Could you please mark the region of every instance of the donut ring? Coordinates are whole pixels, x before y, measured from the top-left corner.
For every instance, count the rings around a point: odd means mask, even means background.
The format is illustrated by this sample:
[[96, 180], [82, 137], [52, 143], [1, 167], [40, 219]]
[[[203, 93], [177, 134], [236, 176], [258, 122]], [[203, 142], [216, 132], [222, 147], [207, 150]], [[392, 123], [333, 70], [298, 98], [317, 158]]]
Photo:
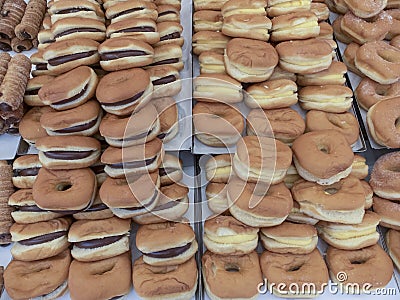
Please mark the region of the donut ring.
[[391, 148], [400, 148], [400, 97], [384, 100], [377, 103], [370, 108], [367, 114], [367, 124], [371, 134], [376, 142], [381, 145]]
[[391, 28], [385, 38], [385, 39], [390, 40], [395, 37], [399, 35], [400, 35], [400, 9], [390, 9], [392, 10], [387, 10], [387, 13], [391, 16], [393, 20]]
[[262, 282], [262, 274], [260, 266], [258, 254], [254, 251], [249, 254], [243, 255], [230, 255], [230, 256], [215, 254], [207, 250], [202, 257], [203, 274], [203, 278], [206, 291], [211, 299], [254, 299], [258, 294], [257, 286]]
[[400, 152], [392, 152], [394, 153], [389, 153], [382, 156], [375, 162], [371, 175], [370, 180], [370, 184], [375, 194], [383, 198], [391, 200], [400, 200], [400, 184], [399, 186], [400, 178]]
[[[393, 270], [393, 265], [391, 259], [381, 247], [377, 244], [375, 245], [357, 250], [342, 250], [331, 247], [328, 248], [326, 256], [326, 260], [329, 270], [330, 277], [332, 281], [346, 288], [347, 286], [349, 293], [354, 293], [354, 285], [352, 288], [351, 284], [357, 283], [360, 288], [361, 293], [362, 291], [362, 286], [367, 283], [372, 285], [372, 289], [380, 288], [386, 286], [392, 278]], [[348, 276], [344, 282], [340, 275], [340, 274], [344, 272]]]
[[356, 89], [355, 94], [359, 103], [361, 107], [368, 111], [372, 106], [380, 101], [400, 96], [400, 82], [394, 82], [396, 83], [386, 85], [380, 84], [368, 78], [363, 78]]
[[396, 230], [400, 230], [400, 203], [396, 201], [393, 201], [381, 198], [377, 196], [373, 196], [373, 209], [381, 218], [380, 225], [387, 228], [391, 228]]
[[26, 262], [15, 260], [11, 261], [4, 273], [4, 282], [5, 288], [9, 296], [13, 299], [28, 299], [47, 295], [53, 293], [51, 299], [55, 299], [63, 294], [67, 289], [67, 283], [69, 267], [71, 260], [71, 256], [69, 250], [65, 250], [65, 251], [56, 256], [47, 259], [30, 262]]
[[[260, 258], [260, 264], [264, 275], [270, 285], [269, 290], [275, 295], [287, 298], [292, 296], [306, 298], [318, 296], [317, 292], [322, 292], [329, 280], [328, 269], [321, 254], [318, 249], [314, 249], [310, 254], [286, 254], [275, 253], [268, 251], [264, 251]], [[305, 294], [301, 294], [301, 287], [312, 282], [316, 287], [314, 292], [311, 290], [304, 289]], [[293, 291], [289, 287], [295, 283], [300, 288], [299, 293], [294, 294]], [[284, 283], [286, 286], [282, 289], [277, 289], [277, 287], [280, 283]], [[285, 291], [285, 293], [280, 293], [280, 291]]]
[[110, 258], [94, 262], [81, 262], [74, 259], [70, 265], [68, 283], [71, 299], [80, 300], [111, 299], [114, 297], [121, 296], [128, 294], [131, 288], [131, 264], [131, 256], [129, 252], [124, 254]]
[[350, 10], [357, 16], [361, 18], [369, 18], [374, 16], [378, 14], [385, 8], [387, 4], [387, 0], [368, 0], [364, 1], [354, 0], [343, 0]]
[[90, 206], [94, 198], [97, 191], [97, 182], [96, 177], [92, 170], [88, 168], [69, 170], [49, 170], [45, 168], [41, 168], [33, 187], [33, 197], [38, 207], [45, 210], [54, 211], [65, 211], [73, 213], [80, 211]]
[[344, 113], [331, 113], [320, 111], [312, 110], [307, 113], [306, 117], [306, 121], [307, 131], [330, 130], [336, 130], [343, 134], [350, 146], [352, 145], [357, 141], [359, 137], [359, 125], [357, 120], [354, 115], [348, 112]]
[[193, 109], [193, 122], [195, 129], [196, 138], [205, 144], [214, 147], [223, 147], [236, 144], [241, 137], [241, 134], [244, 129], [244, 119], [240, 112], [235, 108], [233, 106], [222, 103], [212, 103], [198, 102]]
[[[392, 18], [386, 11], [382, 11], [380, 14], [371, 21], [365, 20], [358, 17], [351, 12], [346, 13], [343, 17], [341, 21], [341, 30], [359, 44], [363, 44], [367, 42], [383, 40], [391, 28], [392, 22]], [[357, 2], [361, 3], [364, 1], [359, 1]]]
[[363, 44], [357, 51], [355, 57], [355, 66], [365, 75], [381, 84], [392, 84], [400, 79], [400, 49], [392, 46], [382, 41]]
[[328, 185], [338, 181], [342, 178], [346, 177], [350, 174], [354, 157], [352, 150], [344, 136], [337, 131], [327, 130], [321, 130], [307, 133], [301, 136], [294, 141], [292, 148], [294, 162], [299, 175], [309, 181], [316, 182], [322, 185]]

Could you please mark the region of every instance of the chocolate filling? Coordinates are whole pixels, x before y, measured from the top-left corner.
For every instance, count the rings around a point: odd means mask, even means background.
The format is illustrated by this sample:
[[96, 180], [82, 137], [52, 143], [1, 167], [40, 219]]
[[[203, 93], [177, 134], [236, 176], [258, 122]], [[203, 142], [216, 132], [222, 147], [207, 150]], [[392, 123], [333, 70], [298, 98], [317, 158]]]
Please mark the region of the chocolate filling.
[[11, 238], [12, 238], [11, 234], [7, 233], [2, 233], [4, 234], [0, 234], [0, 247], [6, 247], [11, 244], [10, 241], [11, 243]]
[[115, 18], [131, 13], [142, 10], [146, 9], [143, 7], [135, 7], [137, 8], [132, 8], [118, 13], [112, 16], [111, 18]]
[[164, 16], [168, 14], [175, 14], [175, 12], [173, 11], [164, 11], [166, 12], [162, 12], [158, 14], [158, 17]]
[[113, 164], [111, 164], [108, 166], [115, 169], [132, 168], [137, 168], [144, 167], [151, 164], [152, 163], [157, 159], [157, 156], [155, 156], [155, 157], [141, 161], [125, 162]]
[[101, 103], [102, 105], [107, 106], [118, 106], [128, 104], [137, 100], [144, 94], [144, 91], [142, 91], [130, 98], [128, 98], [128, 99], [113, 103]]
[[91, 51], [84, 52], [78, 53], [70, 54], [49, 59], [48, 64], [52, 66], [56, 66], [73, 61], [85, 58], [92, 56], [97, 53], [97, 50], [93, 50]]
[[97, 121], [97, 118], [87, 123], [70, 127], [63, 129], [58, 130], [54, 130], [54, 132], [59, 133], [72, 133], [84, 131], [89, 129], [96, 125]]
[[12, 107], [6, 103], [0, 103], [0, 110], [5, 111], [3, 112], [7, 112], [12, 111]]
[[95, 239], [84, 241], [74, 243], [74, 246], [79, 247], [77, 248], [90, 249], [97, 248], [109, 245], [118, 241], [124, 237], [126, 235], [119, 235], [117, 236], [112, 236], [103, 238]]
[[40, 167], [32, 167], [34, 168], [18, 169], [14, 170], [14, 176], [12, 177], [25, 176], [36, 176], [38, 173], [40, 169]]
[[158, 135], [157, 138], [161, 139], [162, 140], [166, 137], [166, 133], [162, 133]]
[[120, 51], [115, 51], [102, 54], [100, 54], [100, 58], [102, 61], [106, 61], [118, 59], [127, 57], [136, 56], [142, 56], [149, 55], [147, 52], [138, 50], [125, 50]]
[[155, 258], [169, 258], [177, 256], [183, 253], [189, 249], [190, 249], [192, 243], [191, 242], [185, 245], [180, 247], [178, 247], [172, 248], [160, 251], [148, 253], [143, 253], [144, 255]]
[[93, 212], [100, 211], [108, 209], [108, 208], [105, 204], [101, 203], [100, 204], [94, 205], [90, 207], [86, 210], [84, 211], [87, 212]]
[[104, 169], [105, 165], [99, 165], [95, 166], [91, 166], [92, 171], [96, 174], [99, 174], [104, 173]]
[[179, 32], [176, 32], [160, 37], [160, 41], [163, 41], [172, 39], [176, 39], [180, 38], [180, 34]]
[[134, 207], [124, 208], [121, 209], [131, 211], [135, 211], [139, 210], [144, 209], [151, 206], [154, 202], [156, 199], [158, 195], [158, 191], [156, 189], [155, 192], [153, 196], [150, 201], [146, 205], [138, 207]]
[[155, 32], [155, 28], [150, 26], [136, 26], [138, 27], [134, 27], [122, 29], [115, 32], [116, 33], [123, 33], [140, 32]]
[[0, 43], [0, 50], [7, 52], [12, 50], [11, 46], [7, 43], [1, 42]]
[[144, 138], [151, 134], [153, 130], [150, 130], [150, 131], [139, 134], [134, 136], [128, 137], [122, 139], [118, 139], [118, 141], [132, 141]]
[[103, 32], [102, 30], [95, 28], [73, 28], [60, 33], [55, 36], [55, 38], [57, 38], [71, 34], [75, 33], [79, 33], [96, 32]]
[[172, 64], [177, 63], [179, 62], [179, 58], [170, 58], [172, 59], [168, 59], [152, 63], [152, 64], [149, 65], [151, 66], [155, 66], [167, 64]]
[[58, 11], [58, 12], [55, 13], [57, 14], [66, 14], [79, 12], [86, 11], [93, 11], [92, 9], [83, 7], [79, 7], [75, 8], [70, 8]]
[[47, 65], [47, 63], [38, 63], [40, 64], [36, 64], [35, 67], [36, 70], [48, 70]]
[[157, 206], [151, 211], [155, 212], [153, 211], [159, 211], [169, 209], [179, 204], [183, 199], [177, 199], [179, 200], [174, 200], [166, 203], [159, 206]]
[[176, 81], [176, 76], [174, 75], [169, 75], [164, 77], [163, 77], [156, 80], [152, 81], [153, 85], [162, 85], [171, 83], [175, 81]]
[[35, 89], [25, 91], [25, 95], [37, 95], [39, 90], [41, 89], [39, 88]]
[[32, 39], [32, 37], [28, 32], [24, 31], [22, 31], [21, 34], [25, 39]]
[[170, 168], [159, 168], [159, 175], [161, 176], [165, 176], [171, 173], [176, 171], [178, 169]]
[[23, 206], [17, 207], [19, 211], [24, 212], [47, 212], [47, 211], [42, 209], [35, 205], [26, 205], [28, 206]]
[[61, 105], [66, 104], [68, 103], [76, 100], [83, 96], [86, 92], [88, 88], [88, 83], [79, 93], [67, 99], [61, 100], [57, 102], [53, 103], [53, 105]]
[[52, 159], [65, 160], [74, 160], [83, 159], [88, 157], [94, 152], [92, 151], [47, 151], [43, 154], [47, 157]]
[[125, 296], [123, 295], [119, 296], [116, 296], [112, 298], [108, 299], [109, 300], [117, 300]]
[[19, 241], [20, 244], [26, 246], [32, 246], [40, 244], [49, 242], [64, 236], [66, 236], [67, 232], [68, 231], [57, 231], [59, 232], [54, 232], [50, 233], [24, 240]]

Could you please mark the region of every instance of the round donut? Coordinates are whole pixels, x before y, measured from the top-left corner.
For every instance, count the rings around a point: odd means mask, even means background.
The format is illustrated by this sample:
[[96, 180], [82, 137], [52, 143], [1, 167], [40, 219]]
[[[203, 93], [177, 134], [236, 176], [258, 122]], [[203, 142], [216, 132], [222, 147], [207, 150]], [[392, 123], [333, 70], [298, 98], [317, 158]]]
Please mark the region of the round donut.
[[400, 230], [400, 203], [398, 202], [392, 201], [375, 196], [373, 198], [373, 209], [381, 218], [380, 225], [387, 228], [391, 228], [396, 230]]
[[33, 197], [37, 206], [42, 209], [57, 212], [75, 213], [88, 207], [92, 202], [97, 191], [97, 182], [95, 174], [91, 169], [87, 168], [71, 170], [49, 170], [45, 168], [41, 168], [33, 187]]
[[370, 18], [378, 14], [385, 8], [387, 4], [387, 0], [366, 0], [362, 1], [356, 0], [343, 0], [350, 10], [357, 16], [361, 18]]
[[[383, 249], [377, 244], [375, 245], [357, 250], [343, 250], [332, 247], [329, 247], [326, 254], [326, 260], [328, 267], [331, 280], [344, 288], [347, 293], [353, 293], [355, 292], [353, 284], [358, 284], [361, 293], [364, 284], [368, 284], [371, 286], [371, 290], [384, 287], [388, 284], [392, 277], [393, 271], [393, 265], [391, 259]], [[342, 277], [343, 271], [346, 275], [346, 279]]]
[[387, 233], [386, 236], [386, 243], [388, 247], [390, 257], [396, 266], [399, 271], [400, 269], [400, 231], [398, 231], [390, 229]]
[[337, 131], [327, 130], [308, 132], [295, 140], [292, 147], [293, 155], [293, 159], [300, 176], [309, 181], [316, 182], [323, 185], [328, 185], [338, 181], [342, 178], [347, 177], [351, 172], [354, 155], [352, 150], [344, 136]]
[[392, 22], [392, 18], [386, 11], [382, 11], [377, 17], [372, 19], [372, 21], [361, 19], [363, 18], [358, 17], [351, 12], [346, 13], [341, 20], [341, 30], [354, 41], [360, 44], [363, 44], [367, 42], [378, 41], [383, 40], [391, 28]]
[[[286, 298], [292, 297], [301, 298], [308, 298], [318, 296], [318, 293], [323, 291], [327, 285], [329, 280], [328, 269], [321, 254], [318, 249], [314, 249], [310, 254], [287, 254], [275, 253], [268, 251], [264, 251], [260, 258], [260, 263], [262, 271], [268, 282], [270, 291], [273, 295]], [[310, 289], [302, 291], [301, 287], [312, 283], [315, 285], [315, 290]], [[294, 291], [291, 287], [295, 284], [299, 287], [299, 291]], [[283, 288], [279, 284], [286, 284]]]
[[245, 181], [252, 182], [261, 182], [275, 184], [282, 182], [286, 174], [287, 170], [290, 166], [292, 161], [292, 153], [291, 148], [278, 140], [271, 138], [259, 136], [245, 136], [236, 144], [236, 152], [234, 156], [232, 165], [235, 172], [238, 177]]
[[339, 41], [346, 44], [349, 44], [353, 42], [353, 39], [345, 33], [344, 33], [342, 29], [341, 24], [343, 17], [343, 15], [339, 15], [333, 22], [332, 24], [332, 28], [336, 38]]
[[[298, 137], [304, 133], [305, 127], [305, 123], [301, 115], [296, 111], [290, 108], [282, 108], [280, 109], [272, 109], [268, 110], [256, 109], [251, 110], [247, 117], [246, 126], [247, 135], [254, 135], [272, 137], [286, 144], [290, 144]], [[267, 121], [269, 121], [269, 126]]]
[[359, 179], [350, 176], [333, 184], [325, 186], [303, 180], [296, 181], [291, 189], [294, 200], [298, 202], [300, 206], [300, 212], [304, 213], [314, 218], [324, 221], [346, 224], [356, 224], [361, 223], [364, 215], [365, 197], [364, 189]]
[[196, 261], [194, 257], [182, 264], [174, 266], [151, 266], [143, 262], [143, 257], [139, 257], [134, 263], [132, 276], [134, 289], [140, 298], [145, 299], [164, 299], [168, 300], [183, 299], [192, 299], [196, 292], [198, 275]]
[[400, 49], [392, 46], [382, 41], [377, 41], [364, 44], [357, 51], [355, 57], [355, 66], [365, 75], [375, 81], [382, 84], [390, 84], [400, 80]]
[[267, 227], [279, 225], [284, 221], [291, 211], [293, 204], [292, 196], [288, 188], [282, 183], [270, 186], [265, 194], [265, 187], [261, 184], [247, 183], [234, 176], [230, 181], [227, 188], [227, 195], [230, 213], [238, 220], [247, 225], [254, 227]]
[[356, 118], [353, 114], [348, 112], [344, 113], [331, 113], [320, 111], [312, 110], [307, 113], [306, 118], [306, 125], [307, 131], [332, 130], [336, 130], [342, 134], [346, 139], [349, 145], [353, 145], [358, 140], [359, 136], [359, 126], [358, 122]]
[[386, 199], [395, 200], [400, 201], [400, 152], [393, 152], [384, 155], [379, 158], [375, 163], [371, 175], [370, 180], [370, 184], [375, 194]]
[[258, 254], [254, 251], [245, 255], [219, 255], [208, 251], [203, 254], [202, 261], [202, 266], [203, 278], [206, 292], [211, 299], [254, 299], [259, 295], [257, 287], [263, 281]]
[[359, 76], [363, 78], [365, 76], [355, 65], [355, 57], [357, 52], [360, 47], [361, 46], [356, 43], [352, 42], [347, 45], [347, 46], [343, 54], [343, 61], [346, 65], [349, 71], [350, 71]]
[[62, 296], [67, 291], [67, 283], [69, 268], [71, 262], [71, 258], [69, 250], [66, 250], [55, 257], [31, 262], [27, 262], [15, 260], [11, 261], [4, 272], [4, 286], [9, 296], [13, 299], [30, 299], [38, 297], [45, 299], [55, 299]]
[[389, 148], [400, 148], [400, 97], [384, 100], [377, 103], [370, 108], [367, 114], [367, 124], [371, 134], [375, 141], [379, 144], [385, 146]]
[[373, 105], [380, 101], [400, 96], [400, 81], [390, 84], [380, 84], [374, 81], [369, 78], [363, 78], [359, 84], [355, 91], [355, 95], [359, 104], [363, 108], [368, 111]]
[[399, 35], [400, 35], [400, 9], [392, 9], [390, 10], [386, 10], [386, 11], [392, 18], [392, 24], [391, 28], [385, 38], [385, 39], [390, 40], [395, 37]]
[[106, 259], [94, 262], [82, 262], [75, 260], [72, 261], [69, 271], [68, 285], [71, 299], [78, 300], [112, 299], [115, 297], [120, 297], [130, 293], [132, 278], [131, 265], [131, 254], [128, 252], [121, 255]]
[[212, 103], [198, 102], [193, 109], [193, 122], [195, 129], [195, 135], [201, 142], [209, 146], [216, 147], [224, 147], [236, 144], [241, 137], [241, 134], [244, 129], [244, 119], [240, 112], [233, 106], [221, 103]]

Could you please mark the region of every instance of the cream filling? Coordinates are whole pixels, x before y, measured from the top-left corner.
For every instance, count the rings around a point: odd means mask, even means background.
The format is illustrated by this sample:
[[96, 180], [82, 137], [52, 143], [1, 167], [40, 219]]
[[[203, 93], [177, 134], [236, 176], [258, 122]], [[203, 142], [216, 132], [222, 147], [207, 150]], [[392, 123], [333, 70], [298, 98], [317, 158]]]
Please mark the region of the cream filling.
[[217, 86], [196, 86], [195, 89], [196, 92], [209, 92], [221, 94], [229, 94], [238, 92], [240, 90], [225, 87]]
[[322, 98], [313, 97], [307, 98], [309, 97], [304, 98], [300, 97], [300, 101], [303, 102], [308, 102], [327, 103], [344, 103], [352, 100], [349, 98], [343, 97], [325, 98], [326, 99]]
[[264, 95], [252, 94], [250, 92], [250, 94], [253, 98], [257, 100], [270, 99], [284, 97], [289, 97], [294, 95], [295, 94], [294, 91], [287, 91], [289, 92], [281, 93], [279, 95], [279, 93], [272, 95], [268, 95], [262, 94]]
[[338, 230], [320, 227], [320, 230], [330, 236], [336, 239], [342, 240], [360, 237], [370, 235], [376, 232], [376, 226], [372, 226], [374, 227], [367, 228], [363, 230], [359, 229], [357, 230], [347, 230], [349, 231], [342, 230]]
[[310, 22], [306, 22], [296, 25], [291, 25], [287, 27], [285, 27], [274, 29], [273, 27], [273, 30], [274, 32], [285, 31], [299, 29], [315, 27], [319, 27], [317, 21], [313, 22], [314, 21], [308, 21]]
[[207, 233], [207, 237], [214, 242], [222, 244], [239, 244], [252, 241], [258, 238], [257, 234], [253, 235], [244, 234], [240, 234], [233, 236], [216, 236], [208, 234]]
[[298, 0], [294, 1], [289, 1], [281, 3], [279, 3], [271, 5], [271, 7], [277, 8], [275, 7], [285, 8], [294, 7], [299, 8], [305, 6], [310, 6], [311, 2], [312, 1], [306, 0]]
[[281, 58], [281, 60], [282, 60], [287, 63], [301, 66], [309, 66], [318, 65], [324, 63], [328, 60], [330, 61], [331, 59], [331, 54], [325, 58], [319, 59], [320, 60], [315, 60], [301, 61], [295, 58], [293, 59], [294, 60]]
[[242, 14], [261, 15], [266, 15], [266, 12], [264, 8], [260, 7], [261, 8], [247, 8], [249, 9], [243, 8], [239, 9], [235, 9], [231, 11], [226, 12], [223, 14], [224, 18], [225, 18], [232, 15]]
[[201, 70], [202, 69], [207, 69], [217, 71], [221, 71], [225, 72], [225, 66], [223, 64], [219, 65], [220, 64], [204, 64], [200, 63]]
[[222, 167], [215, 169], [213, 173], [215, 175], [213, 176], [223, 175], [230, 174], [231, 172], [231, 167], [229, 166], [225, 167]]
[[265, 237], [266, 237], [275, 241], [282, 244], [292, 245], [299, 246], [305, 246], [310, 244], [313, 242], [313, 238], [312, 237], [308, 238], [299, 238], [281, 237], [273, 237], [265, 235]]

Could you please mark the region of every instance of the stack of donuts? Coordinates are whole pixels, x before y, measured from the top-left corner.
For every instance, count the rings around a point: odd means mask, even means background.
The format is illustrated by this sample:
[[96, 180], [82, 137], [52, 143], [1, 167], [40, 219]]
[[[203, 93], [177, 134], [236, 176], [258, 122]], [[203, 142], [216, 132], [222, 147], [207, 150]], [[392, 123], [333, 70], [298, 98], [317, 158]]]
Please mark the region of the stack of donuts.
[[355, 92], [359, 105], [368, 112], [367, 117], [367, 122], [371, 135], [378, 144], [390, 148], [400, 148], [400, 135], [397, 130], [400, 113], [399, 107], [400, 103], [400, 50], [399, 46], [400, 38], [400, 6], [398, 2], [385, 0], [375, 1], [370, 0], [364, 1], [341, 0], [341, 1], [326, 1], [331, 10], [339, 14], [333, 23], [333, 27], [336, 38], [347, 45], [344, 54], [344, 60], [350, 71], [362, 78]]
[[4, 0], [0, 2], [0, 12], [1, 16], [0, 21], [0, 50], [7, 51], [13, 51], [18, 52], [30, 50], [33, 46], [37, 46], [38, 42], [38, 34], [46, 11], [47, 1], [45, 0], [29, 0], [29, 2], [22, 0]]

